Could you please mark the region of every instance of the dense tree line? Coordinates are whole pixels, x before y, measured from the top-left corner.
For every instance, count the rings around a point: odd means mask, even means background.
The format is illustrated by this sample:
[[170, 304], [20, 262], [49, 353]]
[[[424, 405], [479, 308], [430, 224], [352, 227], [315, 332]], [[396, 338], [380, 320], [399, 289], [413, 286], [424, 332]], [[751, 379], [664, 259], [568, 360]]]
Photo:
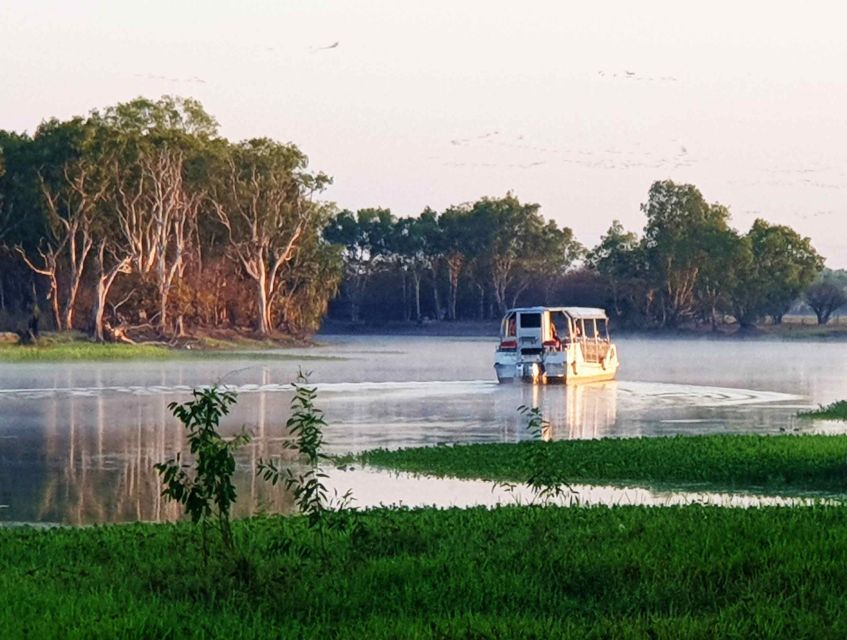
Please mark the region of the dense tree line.
[[483, 198], [474, 203], [450, 207], [440, 213], [427, 209], [418, 216], [396, 218], [388, 209], [361, 209], [355, 212], [344, 210], [333, 216], [325, 232], [328, 241], [342, 246], [345, 269], [341, 296], [334, 306], [336, 315], [354, 320], [484, 319], [497, 316], [527, 296], [552, 301], [559, 293], [556, 288], [584, 251], [569, 228], [560, 228], [554, 221], [545, 221], [539, 212], [539, 205], [522, 203], [512, 193], [500, 198]]
[[100, 341], [134, 328], [165, 338], [198, 328], [223, 327], [250, 328], [262, 334], [315, 330], [331, 303], [332, 316], [355, 321], [493, 319], [512, 306], [542, 304], [603, 306], [623, 324], [639, 327], [717, 326], [730, 320], [747, 327], [767, 318], [777, 324], [796, 301], [803, 298], [824, 324], [844, 302], [844, 284], [832, 273], [821, 275], [823, 261], [809, 241], [788, 227], [757, 220], [745, 234], [732, 229], [727, 207], [707, 201], [694, 185], [654, 182], [642, 207], [647, 222], [640, 236], [615, 221], [594, 249], [583, 248], [570, 229], [543, 218], [538, 204], [521, 202], [513, 193], [402, 218], [383, 208], [340, 210], [318, 199], [330, 178], [308, 168], [307, 158], [296, 146], [262, 138], [234, 143], [219, 136], [217, 123], [196, 101], [167, 97], [155, 101], [138, 99], [73, 119], [46, 121], [31, 135], [0, 131], [0, 330], [38, 325], [86, 331]]
[[818, 285], [810, 289], [824, 264], [809, 240], [788, 227], [757, 220], [745, 234], [732, 229], [727, 207], [707, 201], [695, 186], [662, 181], [654, 183], [642, 208], [647, 220], [642, 236], [626, 230], [616, 220], [595, 248], [587, 250], [575, 240], [571, 229], [543, 219], [538, 205], [521, 203], [512, 193], [502, 198], [483, 198], [472, 204], [450, 207], [440, 213], [427, 209], [418, 216], [397, 218], [384, 208], [343, 211], [333, 216], [324, 236], [343, 247], [345, 271], [340, 297], [330, 311], [335, 317], [353, 320], [485, 319], [499, 317], [506, 308], [519, 305], [554, 304], [604, 306], [623, 324], [639, 327], [676, 327], [695, 324], [714, 327], [732, 320], [746, 328], [766, 318], [777, 324], [805, 291], [814, 297]]
[[249, 326], [265, 336], [276, 330], [295, 332], [317, 328], [342, 274], [339, 251], [324, 240], [321, 232], [333, 211], [315, 198], [330, 181], [326, 175], [309, 171], [307, 158], [296, 146], [262, 138], [233, 143], [218, 135], [217, 123], [196, 101], [166, 97], [156, 101], [138, 99], [70, 120], [45, 122], [31, 135], [0, 131], [0, 321], [8, 327], [20, 327], [21, 317], [47, 324], [62, 330], [83, 329], [100, 341], [121, 327], [145, 327], [159, 336], [175, 336], [192, 327]]

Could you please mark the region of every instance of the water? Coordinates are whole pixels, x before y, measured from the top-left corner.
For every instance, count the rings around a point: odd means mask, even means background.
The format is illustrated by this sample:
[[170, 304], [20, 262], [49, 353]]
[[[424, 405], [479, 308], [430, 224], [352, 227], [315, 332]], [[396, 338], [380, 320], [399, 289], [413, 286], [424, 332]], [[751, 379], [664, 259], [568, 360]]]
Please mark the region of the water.
[[[508, 442], [527, 437], [515, 409], [519, 404], [538, 404], [552, 425], [551, 436], [556, 439], [707, 433], [843, 432], [842, 423], [798, 421], [796, 410], [847, 397], [847, 342], [806, 342], [678, 340], [618, 340], [623, 367], [616, 382], [567, 387], [497, 386], [492, 371], [492, 341], [485, 338], [325, 337], [323, 347], [284, 354], [335, 358], [303, 361], [319, 391], [319, 401], [331, 426], [326, 431], [327, 450], [332, 453], [449, 442]], [[230, 360], [79, 364], [69, 363], [6, 364], [0, 368], [0, 521], [85, 523], [176, 518], [179, 510], [159, 498], [159, 483], [152, 467], [185, 445], [182, 430], [167, 408], [168, 402], [185, 400], [193, 387], [218, 382], [239, 391], [239, 403], [224, 425], [228, 434], [246, 426], [255, 440], [240, 453], [240, 513], [291, 508], [288, 496], [269, 490], [247, 471], [258, 459], [282, 453], [291, 387], [299, 366], [297, 359], [251, 361], [247, 355], [236, 355]], [[475, 490], [468, 485], [442, 483], [439, 490], [427, 481], [380, 473], [377, 481], [359, 472], [334, 472], [332, 482], [340, 488], [353, 487], [361, 505], [415, 498], [415, 503], [463, 504]], [[635, 492], [619, 499], [635, 501]]]

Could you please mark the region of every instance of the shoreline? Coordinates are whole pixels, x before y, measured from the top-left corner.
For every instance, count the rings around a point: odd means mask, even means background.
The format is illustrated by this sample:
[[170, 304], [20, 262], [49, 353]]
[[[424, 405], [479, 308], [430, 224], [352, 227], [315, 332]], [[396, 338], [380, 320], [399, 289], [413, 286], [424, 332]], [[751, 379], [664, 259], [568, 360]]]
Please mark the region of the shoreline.
[[[713, 331], [708, 328], [642, 329], [612, 329], [614, 337], [646, 339], [715, 340], [755, 340], [788, 341], [798, 340], [821, 341], [847, 341], [847, 324], [837, 324], [822, 326], [788, 322], [781, 325], [762, 325], [747, 329], [741, 329], [732, 325]], [[381, 335], [451, 337], [479, 337], [496, 338], [500, 329], [500, 320], [470, 321], [427, 321], [420, 323], [414, 321], [371, 324], [332, 320], [326, 320], [314, 337], [319, 340], [321, 336], [376, 336]]]

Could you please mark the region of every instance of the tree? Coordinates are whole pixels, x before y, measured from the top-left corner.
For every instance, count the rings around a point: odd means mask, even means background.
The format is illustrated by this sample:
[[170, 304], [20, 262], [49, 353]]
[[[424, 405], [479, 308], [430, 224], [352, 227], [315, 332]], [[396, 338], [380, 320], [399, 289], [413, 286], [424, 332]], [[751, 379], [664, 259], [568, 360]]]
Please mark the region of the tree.
[[[329, 301], [337, 294], [342, 277], [343, 264], [340, 247], [328, 244], [326, 240], [316, 232], [305, 234], [299, 249], [292, 260], [284, 264], [281, 270], [276, 306], [281, 314], [277, 324], [283, 324], [286, 330], [293, 333], [317, 330], [323, 317], [326, 313]], [[330, 217], [327, 210], [324, 215], [325, 220]]]
[[788, 227], [781, 225], [772, 225], [758, 218], [749, 231], [742, 239], [742, 244], [735, 253], [731, 265], [733, 281], [730, 291], [733, 314], [741, 326], [751, 326], [764, 315], [770, 314], [776, 323], [780, 322], [784, 314], [815, 278], [822, 267], [823, 259], [816, 252], [808, 238], [804, 238]]
[[[528, 263], [543, 260], [550, 247], [543, 247], [544, 239], [551, 240], [559, 231], [553, 222], [553, 229], [545, 229], [544, 222], [539, 213], [540, 204], [522, 204], [511, 192], [502, 198], [483, 198], [474, 203], [468, 214], [468, 228], [470, 232], [467, 243], [478, 260], [487, 263], [495, 300], [500, 313], [504, 313], [509, 305], [509, 293], [513, 303], [530, 282], [533, 272]], [[559, 252], [553, 249], [554, 255]]]
[[394, 226], [391, 243], [393, 251], [398, 258], [400, 266], [404, 273], [409, 273], [412, 279], [414, 306], [414, 317], [416, 321], [420, 322], [422, 318], [421, 311], [421, 283], [425, 270], [432, 269], [432, 255], [428, 245], [432, 236], [432, 232], [437, 226], [437, 221], [433, 212], [426, 210], [418, 217], [408, 217], [397, 220]]
[[345, 209], [332, 217], [324, 231], [324, 236], [330, 243], [341, 246], [344, 259], [345, 279], [345, 291], [350, 303], [350, 318], [354, 323], [360, 320], [361, 309], [369, 282], [373, 276], [387, 258], [391, 250], [391, 241], [396, 221], [390, 210], [382, 208], [363, 208], [354, 213]]
[[[96, 128], [79, 117], [66, 122], [51, 120], [42, 124], [31, 141], [30, 162], [18, 177], [20, 193], [30, 195], [16, 202], [39, 218], [38, 226], [42, 229], [42, 235], [36, 247], [27, 247], [25, 242], [18, 243], [15, 248], [23, 261], [34, 273], [47, 278], [49, 286], [48, 298], [51, 302], [54, 324], [57, 329], [72, 329], [76, 301], [88, 257], [92, 247], [91, 226], [105, 189], [98, 161], [91, 148]], [[37, 186], [37, 194], [23, 186], [29, 184], [32, 179]]]
[[279, 270], [295, 257], [306, 234], [319, 232], [321, 208], [312, 201], [312, 197], [329, 183], [329, 178], [323, 174], [309, 174], [306, 170], [308, 162], [306, 157], [295, 145], [278, 143], [269, 139], [254, 139], [233, 146], [230, 151], [228, 165], [213, 202], [219, 221], [227, 229], [230, 253], [254, 283], [257, 319], [256, 328], [261, 335], [268, 335], [273, 327], [272, 305], [280, 283]]
[[719, 316], [731, 310], [731, 292], [738, 283], [739, 274], [745, 273], [745, 266], [749, 264], [747, 246], [737, 232], [727, 227], [714, 227], [704, 231], [703, 242], [708, 248], [708, 258], [702, 264], [694, 292], [696, 309], [700, 319], [710, 324], [713, 331], [717, 330]]
[[608, 284], [613, 312], [618, 318], [623, 317], [628, 310], [637, 306], [637, 299], [643, 294], [645, 273], [644, 257], [641, 244], [636, 234], [625, 230], [620, 221], [614, 220], [611, 226], [599, 243], [587, 256], [587, 265], [603, 276]]
[[812, 246], [809, 238], [801, 236], [791, 228], [783, 225], [772, 225], [758, 218], [754, 223], [749, 233], [764, 298], [762, 311], [770, 315], [775, 323], [779, 323], [792, 304], [813, 281], [823, 267], [823, 259]]
[[447, 317], [451, 321], [457, 319], [457, 305], [459, 284], [461, 275], [469, 256], [472, 255], [474, 238], [469, 222], [470, 218], [468, 214], [470, 207], [466, 205], [461, 205], [447, 208], [439, 218], [441, 252], [448, 271], [448, 281], [449, 287], [448, 294]]
[[196, 100], [165, 96], [155, 101], [140, 98], [108, 108], [103, 114], [96, 113], [91, 117], [99, 119], [110, 132], [107, 141], [114, 165], [115, 180], [121, 187], [122, 211], [121, 230], [130, 249], [131, 261], [137, 274], [154, 282], [158, 298], [157, 325], [163, 335], [170, 331], [168, 312], [170, 294], [177, 274], [181, 275], [198, 213], [208, 191], [209, 175], [208, 158], [213, 157], [221, 145], [216, 145], [217, 123]]
[[659, 321], [662, 326], [675, 326], [692, 317], [695, 307], [695, 293], [703, 266], [711, 260], [710, 245], [714, 238], [728, 232], [728, 212], [724, 206], [708, 204], [698, 189], [692, 185], [680, 185], [667, 180], [653, 183], [649, 192], [648, 201], [641, 206], [648, 219], [645, 229], [644, 242], [650, 285], [656, 290], [661, 307]]
[[821, 282], [812, 285], [808, 288], [805, 294], [806, 301], [816, 314], [817, 320], [819, 325], [826, 325], [835, 311], [847, 303], [847, 297], [843, 288], [830, 282]]

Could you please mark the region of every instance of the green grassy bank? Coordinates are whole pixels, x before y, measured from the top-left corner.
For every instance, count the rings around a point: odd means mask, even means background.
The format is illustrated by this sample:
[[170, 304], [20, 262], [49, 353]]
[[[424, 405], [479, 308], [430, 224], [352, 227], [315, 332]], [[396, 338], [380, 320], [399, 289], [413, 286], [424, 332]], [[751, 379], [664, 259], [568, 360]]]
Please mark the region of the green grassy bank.
[[481, 444], [373, 451], [362, 454], [359, 458], [367, 464], [412, 472], [456, 477], [519, 482], [525, 481], [532, 471], [530, 461], [533, 448], [546, 447], [552, 467], [568, 482], [624, 485], [693, 487], [720, 490], [750, 490], [770, 493], [805, 492], [847, 493], [847, 437], [816, 435], [711, 435], [645, 438], [542, 442], [526, 442], [514, 444]]
[[833, 420], [847, 420], [847, 401], [842, 400], [821, 407], [815, 410], [801, 412], [799, 416], [803, 418]]
[[322, 545], [318, 536], [305, 528], [303, 518], [271, 518], [237, 522], [234, 530], [247, 560], [238, 565], [215, 558], [205, 569], [188, 525], [140, 525], [48, 530], [0, 529], [0, 626], [4, 638], [150, 637], [457, 638], [660, 638], [845, 637], [847, 630], [847, 508], [828, 506], [744, 509], [690, 506], [666, 508], [569, 508], [506, 507], [493, 510], [378, 510], [355, 516], [359, 524], [352, 534], [330, 533]]
[[51, 362], [76, 361], [166, 360], [183, 359], [222, 360], [240, 359], [251, 360], [294, 360], [298, 361], [335, 360], [340, 358], [330, 356], [294, 354], [284, 354], [266, 345], [261, 347], [237, 345], [206, 347], [197, 349], [171, 348], [163, 345], [135, 344], [96, 343], [85, 341], [46, 341], [35, 345], [0, 345], [0, 362]]

